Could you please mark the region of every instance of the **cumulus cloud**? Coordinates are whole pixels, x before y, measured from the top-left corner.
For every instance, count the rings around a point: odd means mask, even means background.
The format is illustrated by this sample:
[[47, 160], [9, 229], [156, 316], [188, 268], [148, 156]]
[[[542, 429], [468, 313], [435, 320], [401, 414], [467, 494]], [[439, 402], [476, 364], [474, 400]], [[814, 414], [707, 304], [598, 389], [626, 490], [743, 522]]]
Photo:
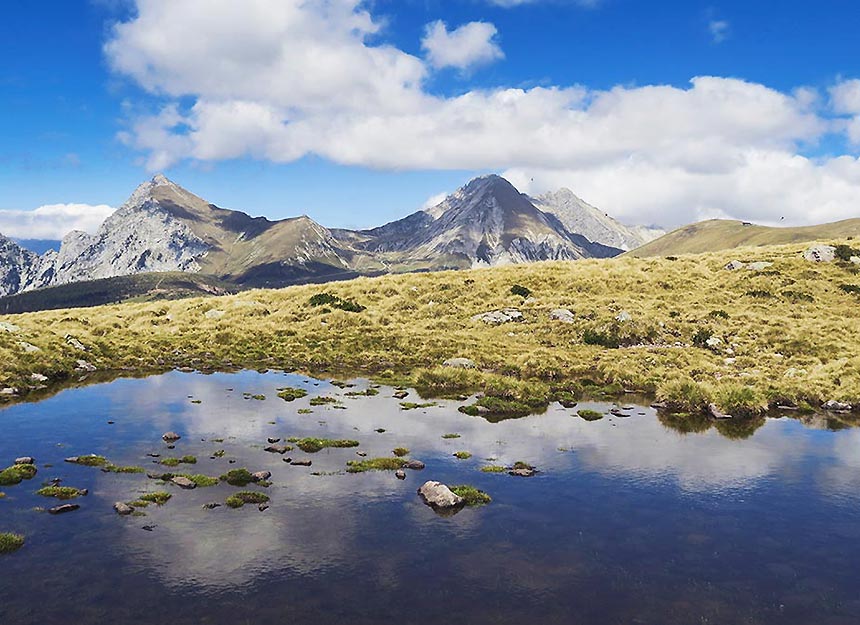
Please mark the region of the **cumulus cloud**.
[[93, 234], [103, 222], [115, 209], [106, 205], [70, 204], [55, 204], [42, 206], [31, 211], [17, 210], [0, 210], [0, 233], [8, 237], [24, 239], [44, 239], [59, 240], [72, 230], [81, 230]]
[[814, 89], [801, 88], [788, 93], [739, 79], [708, 76], [695, 77], [686, 86], [648, 85], [596, 90], [581, 85], [473, 90], [454, 96], [433, 95], [424, 88], [425, 79], [439, 66], [469, 67], [493, 44], [494, 26], [475, 23], [450, 31], [441, 23], [427, 30], [451, 46], [429, 44], [427, 62], [379, 41], [384, 32], [359, 0], [250, 0], [240, 8], [230, 0], [138, 0], [138, 15], [116, 26], [105, 50], [113, 67], [168, 103], [155, 114], [134, 119], [122, 139], [147, 154], [151, 169], [162, 169], [181, 159], [206, 161], [246, 157], [288, 163], [311, 153], [338, 163], [388, 169], [459, 169], [505, 171], [529, 193], [566, 185], [592, 203], [627, 221], [672, 226], [710, 216], [800, 224], [847, 217], [860, 202], [860, 164], [854, 155], [814, 158], [802, 155], [829, 133], [842, 132], [860, 145], [859, 81], [843, 81], [833, 87], [827, 101]]
[[504, 54], [496, 42], [497, 29], [494, 25], [486, 22], [470, 22], [450, 32], [443, 21], [439, 20], [428, 25], [421, 43], [422, 49], [426, 51], [428, 60], [433, 67], [438, 68], [454, 67], [463, 70], [503, 58]]

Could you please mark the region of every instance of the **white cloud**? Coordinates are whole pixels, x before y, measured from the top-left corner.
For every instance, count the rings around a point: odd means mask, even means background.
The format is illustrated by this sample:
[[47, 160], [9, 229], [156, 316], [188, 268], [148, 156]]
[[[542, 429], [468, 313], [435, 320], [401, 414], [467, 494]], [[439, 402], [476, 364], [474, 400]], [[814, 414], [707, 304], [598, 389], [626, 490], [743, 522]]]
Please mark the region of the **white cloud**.
[[[799, 153], [834, 131], [860, 142], [855, 81], [843, 81], [831, 90], [829, 104], [814, 89], [802, 88], [786, 93], [739, 79], [704, 76], [693, 78], [688, 86], [646, 85], [597, 90], [578, 85], [516, 89], [473, 90], [451, 97], [432, 95], [422, 87], [432, 65], [395, 48], [374, 42], [384, 33], [358, 0], [251, 0], [240, 7], [228, 0], [138, 0], [138, 17], [117, 26], [105, 49], [113, 67], [169, 102], [158, 114], [135, 119], [123, 139], [147, 154], [151, 169], [162, 169], [181, 159], [218, 160], [245, 156], [286, 163], [313, 153], [338, 163], [388, 169], [457, 169], [506, 171], [530, 193], [566, 185], [592, 203], [627, 221], [672, 226], [710, 215], [752, 220], [809, 223], [847, 217], [860, 203], [860, 164], [854, 156], [810, 159]], [[486, 27], [463, 38], [470, 43], [438, 65], [467, 66], [493, 37]], [[450, 32], [442, 25], [443, 39], [457, 39], [467, 26]], [[185, 109], [177, 105], [180, 96], [191, 97], [193, 104]]]
[[443, 21], [439, 20], [427, 25], [421, 44], [431, 65], [436, 68], [454, 67], [463, 70], [504, 58], [504, 54], [496, 42], [497, 29], [494, 25], [486, 22], [470, 22], [450, 32]]
[[489, 4], [501, 7], [508, 8], [517, 7], [525, 5], [542, 3], [547, 4], [551, 3], [558, 4], [571, 4], [589, 8], [594, 7], [600, 4], [603, 0], [487, 0]]
[[709, 21], [708, 30], [714, 43], [720, 43], [726, 40], [730, 34], [730, 24], [727, 20], [713, 19]]
[[8, 237], [26, 239], [46, 239], [59, 240], [72, 230], [81, 230], [93, 234], [103, 222], [115, 209], [106, 205], [70, 204], [55, 204], [42, 206], [31, 211], [17, 210], [0, 210], [0, 233]]

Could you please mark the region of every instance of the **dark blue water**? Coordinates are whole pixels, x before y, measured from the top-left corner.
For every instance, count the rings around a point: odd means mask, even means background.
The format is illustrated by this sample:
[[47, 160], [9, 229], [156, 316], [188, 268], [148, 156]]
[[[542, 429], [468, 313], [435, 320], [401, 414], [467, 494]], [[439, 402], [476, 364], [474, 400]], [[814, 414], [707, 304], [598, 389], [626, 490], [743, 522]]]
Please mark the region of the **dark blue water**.
[[[649, 408], [636, 409], [630, 417], [587, 422], [557, 405], [542, 415], [494, 424], [458, 413], [456, 401], [421, 410], [403, 411], [385, 387], [377, 397], [346, 398], [341, 389], [296, 375], [246, 373], [207, 375], [177, 373], [65, 391], [53, 398], [1, 410], [0, 465], [24, 454], [38, 458], [37, 478], [1, 490], [0, 529], [27, 535], [21, 551], [0, 557], [0, 623], [13, 625], [67, 623], [273, 624], [278, 623], [461, 623], [832, 624], [860, 623], [857, 582], [860, 564], [860, 430], [821, 430], [822, 420], [769, 419], [746, 440], [728, 439], [716, 430], [684, 435], [665, 426]], [[105, 455], [113, 462], [161, 470], [146, 453], [198, 456], [198, 465], [174, 470], [217, 476], [232, 467], [273, 472], [270, 509], [203, 509], [203, 503], [220, 502], [238, 489], [225, 485], [186, 491], [136, 475], [118, 475], [62, 462], [64, 457], [90, 453]], [[427, 479], [478, 486], [492, 495], [492, 504], [441, 518], [421, 502], [415, 491]], [[314, 461], [311, 467], [291, 466], [264, 450], [267, 437], [312, 436], [359, 439], [361, 447], [286, 455]], [[342, 469], [361, 452], [387, 457], [395, 446], [405, 446], [428, 466], [399, 482], [390, 472], [345, 474]], [[34, 495], [40, 484], [57, 476], [65, 485], [91, 489], [78, 511], [55, 517], [38, 510], [59, 502]], [[112, 503], [167, 489], [174, 497], [162, 507], [149, 506], [144, 517], [118, 517]], [[479, 472], [489, 457], [495, 465], [527, 460], [542, 471], [533, 479]], [[339, 395], [346, 410], [315, 406], [313, 414], [299, 414], [314, 394]], [[307, 387], [310, 397], [287, 403], [275, 397], [277, 386]], [[170, 452], [159, 437], [170, 429], [184, 436]], [[451, 456], [460, 449], [474, 454], [468, 461]], [[266, 401], [246, 399], [243, 393], [266, 394]], [[582, 404], [576, 408], [609, 409], [609, 404]], [[444, 433], [460, 433], [460, 439], [442, 439]], [[209, 459], [220, 448], [225, 457]]]

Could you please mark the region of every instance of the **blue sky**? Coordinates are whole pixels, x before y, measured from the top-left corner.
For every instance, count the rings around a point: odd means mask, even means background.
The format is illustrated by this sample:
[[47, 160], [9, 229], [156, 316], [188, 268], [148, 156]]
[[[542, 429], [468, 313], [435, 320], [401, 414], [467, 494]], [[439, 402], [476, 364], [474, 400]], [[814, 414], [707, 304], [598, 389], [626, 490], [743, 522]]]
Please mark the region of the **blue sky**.
[[[0, 230], [34, 227], [20, 212], [47, 205], [76, 204], [71, 218], [57, 209], [37, 235], [70, 224], [91, 229], [106, 209], [87, 213], [86, 206], [118, 206], [142, 180], [161, 168], [173, 179], [219, 205], [277, 218], [306, 213], [327, 226], [371, 226], [406, 215], [432, 197], [489, 170], [504, 174], [529, 193], [565, 186], [624, 221], [672, 226], [709, 215], [801, 223], [851, 216], [860, 204], [860, 89], [856, 34], [860, 25], [860, 8], [850, 1], [678, 1], [606, 0], [591, 2], [536, 0], [509, 7], [492, 0], [321, 0], [266, 20], [291, 0], [210, 1], [204, 27], [190, 0], [76, 0], [6, 0], [0, 30], [0, 210]], [[321, 56], [340, 47], [325, 78], [314, 81]], [[253, 4], [257, 15], [245, 23], [235, 8]], [[197, 32], [208, 41], [237, 39], [221, 45], [193, 41]], [[719, 80], [691, 86], [690, 80], [701, 75]], [[440, 19], [436, 40], [429, 39], [429, 28]], [[523, 101], [512, 109], [508, 98], [517, 96]]]

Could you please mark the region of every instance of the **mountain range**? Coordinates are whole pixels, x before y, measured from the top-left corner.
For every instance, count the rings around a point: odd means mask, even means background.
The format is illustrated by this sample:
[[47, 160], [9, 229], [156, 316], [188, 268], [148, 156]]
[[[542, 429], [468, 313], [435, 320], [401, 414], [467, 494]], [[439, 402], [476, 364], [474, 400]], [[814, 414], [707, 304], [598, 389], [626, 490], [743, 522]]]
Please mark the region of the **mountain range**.
[[275, 287], [304, 282], [320, 282], [382, 273], [466, 268], [538, 261], [611, 257], [638, 246], [660, 234], [646, 228], [628, 228], [564, 189], [535, 198], [520, 193], [510, 182], [496, 175], [477, 177], [436, 205], [383, 226], [366, 230], [327, 229], [306, 216], [275, 221], [217, 207], [159, 174], [139, 186], [125, 203], [106, 220], [94, 235], [74, 230], [65, 237], [58, 248], [39, 255], [0, 234], [0, 297], [88, 281], [160, 272], [185, 272], [210, 277], [235, 288]]

